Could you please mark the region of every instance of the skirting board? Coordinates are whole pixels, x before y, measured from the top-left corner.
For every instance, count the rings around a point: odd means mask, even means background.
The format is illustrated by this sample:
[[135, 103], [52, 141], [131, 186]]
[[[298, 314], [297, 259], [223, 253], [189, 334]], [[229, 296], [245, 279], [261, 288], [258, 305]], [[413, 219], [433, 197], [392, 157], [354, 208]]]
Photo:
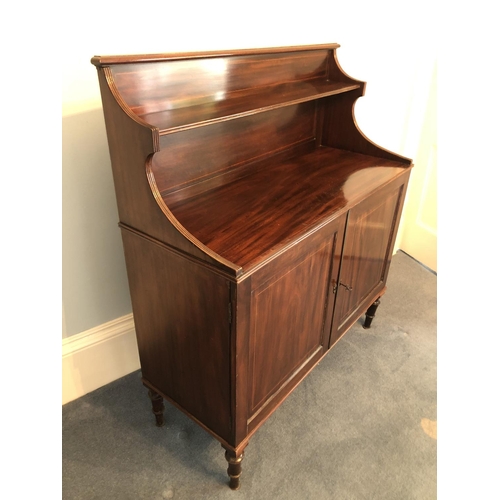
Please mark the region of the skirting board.
[[63, 339], [62, 350], [62, 401], [63, 405], [139, 369], [140, 365], [132, 313], [76, 335]]

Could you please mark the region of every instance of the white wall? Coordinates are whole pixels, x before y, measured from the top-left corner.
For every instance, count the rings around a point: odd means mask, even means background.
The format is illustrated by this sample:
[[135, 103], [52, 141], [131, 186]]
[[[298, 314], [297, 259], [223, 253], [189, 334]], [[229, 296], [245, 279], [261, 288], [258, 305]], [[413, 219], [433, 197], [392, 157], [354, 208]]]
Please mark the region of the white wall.
[[434, 67], [433, 75], [429, 83], [429, 91], [427, 95], [422, 91], [422, 103], [418, 104], [426, 109], [424, 120], [422, 124], [418, 150], [414, 160], [415, 165], [412, 172], [406, 198], [398, 244], [399, 248], [410, 255], [433, 271], [437, 272], [437, 129], [437, 76], [436, 67]]
[[62, 48], [63, 74], [62, 100], [63, 122], [63, 285], [64, 335], [69, 337], [131, 313], [131, 308], [118, 224], [118, 219], [96, 71], [89, 61], [92, 55], [166, 52], [293, 45], [335, 42], [342, 44], [338, 54], [341, 65], [351, 76], [368, 82], [366, 94], [356, 105], [356, 115], [359, 125], [366, 135], [382, 146], [404, 155], [414, 157], [423, 110], [412, 107], [412, 101], [420, 90], [421, 76], [433, 63], [432, 39], [419, 36], [424, 8], [421, 3], [402, 10], [400, 2], [372, 3], [335, 6], [334, 2], [293, 3], [289, 2], [254, 2], [242, 5], [227, 0], [195, 4], [163, 2], [137, 4], [97, 3], [70, 15], [78, 17], [78, 22], [67, 23]]

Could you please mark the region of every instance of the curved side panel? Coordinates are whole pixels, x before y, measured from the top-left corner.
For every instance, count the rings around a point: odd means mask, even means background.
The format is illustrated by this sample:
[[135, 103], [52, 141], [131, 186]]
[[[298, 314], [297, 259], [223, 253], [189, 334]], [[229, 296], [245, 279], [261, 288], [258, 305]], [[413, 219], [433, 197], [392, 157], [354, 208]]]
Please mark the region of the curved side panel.
[[[112, 71], [109, 67], [102, 68], [102, 74], [104, 75], [107, 84], [112, 95], [122, 110], [128, 117], [139, 125], [151, 131], [152, 140], [154, 151], [159, 151], [159, 132], [158, 128], [149, 124], [135, 114], [122, 98], [115, 84]], [[98, 72], [99, 78], [101, 75], [101, 68], [99, 68]], [[101, 87], [101, 95], [102, 93], [102, 85]]]
[[338, 96], [327, 98], [325, 109], [323, 140], [324, 145], [346, 150], [405, 163], [409, 166], [412, 164], [412, 160], [392, 152], [378, 145], [366, 137], [366, 136], [360, 129], [355, 118], [354, 107], [358, 98], [364, 95], [366, 84], [347, 75], [342, 69], [339, 64], [335, 50], [333, 50], [329, 66], [329, 78], [341, 81], [350, 82], [356, 82], [361, 84], [360, 88], [355, 90]]
[[110, 68], [98, 68], [98, 73], [114, 181], [120, 222], [178, 250], [215, 267], [235, 277], [238, 267], [220, 258], [196, 240], [176, 221], [155, 190], [155, 184], [151, 185], [146, 171], [149, 158], [158, 150], [158, 130], [144, 122], [133, 113], [122, 99], [114, 84]]
[[178, 232], [182, 235], [205, 254], [223, 266], [233, 270], [235, 275], [239, 274], [242, 270], [240, 266], [235, 265], [214, 252], [196, 238], [183, 227], [172, 213], [164, 201], [157, 186], [155, 178], [153, 173], [151, 164], [152, 164], [153, 155], [150, 155], [146, 164], [146, 170], [148, 181], [150, 185], [152, 193], [158, 205], [171, 224], [176, 228]]

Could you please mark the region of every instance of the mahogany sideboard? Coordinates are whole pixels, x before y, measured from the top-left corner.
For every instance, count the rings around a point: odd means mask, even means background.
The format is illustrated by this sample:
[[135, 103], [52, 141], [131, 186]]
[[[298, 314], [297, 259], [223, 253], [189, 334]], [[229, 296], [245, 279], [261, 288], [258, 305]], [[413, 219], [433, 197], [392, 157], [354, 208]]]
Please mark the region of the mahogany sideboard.
[[353, 110], [356, 100], [365, 93], [365, 83], [351, 78], [341, 69], [336, 54], [339, 44], [306, 46], [214, 52], [92, 57], [99, 79], [144, 386], [148, 387], [157, 424], [163, 425], [164, 399], [180, 409], [221, 443], [226, 452], [230, 488], [239, 488], [243, 453], [252, 435], [339, 339], [366, 312], [365, 327], [369, 327], [385, 287], [412, 161], [382, 148], [365, 137], [356, 124]]

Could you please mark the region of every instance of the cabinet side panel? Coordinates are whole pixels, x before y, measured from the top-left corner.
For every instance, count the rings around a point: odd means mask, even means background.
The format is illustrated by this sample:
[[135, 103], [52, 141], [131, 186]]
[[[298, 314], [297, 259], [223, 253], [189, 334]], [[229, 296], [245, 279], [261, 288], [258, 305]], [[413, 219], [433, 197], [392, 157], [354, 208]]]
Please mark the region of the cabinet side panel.
[[187, 260], [123, 228], [122, 232], [143, 378], [179, 406], [219, 436], [226, 440], [230, 438], [231, 420], [230, 397], [230, 340], [229, 309], [230, 293], [228, 281], [204, 267]]

